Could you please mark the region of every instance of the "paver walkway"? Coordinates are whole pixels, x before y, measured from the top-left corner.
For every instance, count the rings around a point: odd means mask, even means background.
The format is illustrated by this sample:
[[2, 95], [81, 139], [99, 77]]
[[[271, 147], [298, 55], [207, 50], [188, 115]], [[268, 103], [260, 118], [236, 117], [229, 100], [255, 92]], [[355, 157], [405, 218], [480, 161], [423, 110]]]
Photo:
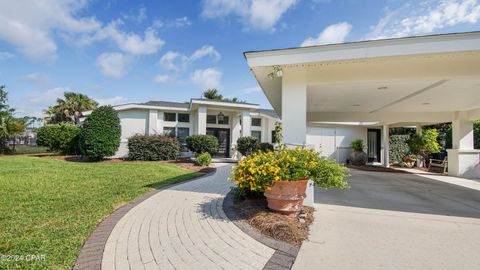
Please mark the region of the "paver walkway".
[[201, 179], [181, 184], [158, 193], [140, 204], [128, 212], [116, 225], [110, 235], [104, 250], [102, 262], [102, 269], [262, 269], [273, 254], [274, 250], [258, 242], [243, 232], [226, 217], [222, 209], [223, 196], [229, 191], [229, 184], [226, 179], [229, 175], [231, 166], [218, 167], [216, 174]]

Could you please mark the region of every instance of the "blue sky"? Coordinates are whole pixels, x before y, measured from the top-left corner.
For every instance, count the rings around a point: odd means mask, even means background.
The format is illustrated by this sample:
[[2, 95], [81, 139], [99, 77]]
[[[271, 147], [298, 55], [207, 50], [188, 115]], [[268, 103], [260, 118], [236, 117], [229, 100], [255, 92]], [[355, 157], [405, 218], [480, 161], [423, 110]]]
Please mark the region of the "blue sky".
[[209, 87], [215, 87], [228, 97], [235, 96], [268, 108], [269, 104], [248, 69], [242, 52], [252, 50], [258, 50], [384, 38], [480, 30], [480, 3], [476, 0], [419, 0], [415, 1], [385, 0], [262, 0], [147, 1], [52, 0], [0, 0], [0, 83], [7, 86], [11, 105], [17, 109], [17, 115], [41, 116], [41, 110], [55, 103], [55, 99], [65, 91], [76, 91], [89, 95], [104, 104], [115, 104], [153, 100], [185, 101], [200, 96], [202, 91]]

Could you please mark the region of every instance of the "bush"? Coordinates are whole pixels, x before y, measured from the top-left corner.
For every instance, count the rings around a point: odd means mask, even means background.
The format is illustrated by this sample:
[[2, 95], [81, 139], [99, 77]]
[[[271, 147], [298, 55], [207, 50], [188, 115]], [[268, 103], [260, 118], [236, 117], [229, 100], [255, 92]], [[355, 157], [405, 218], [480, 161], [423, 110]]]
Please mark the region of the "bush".
[[[235, 183], [239, 189], [248, 189], [253, 192], [263, 192], [273, 186], [276, 181], [295, 181], [309, 179], [322, 188], [348, 188], [346, 180], [348, 176], [348, 169], [332, 160], [322, 157], [313, 150], [296, 148], [298, 149], [287, 149], [265, 153], [261, 152], [254, 153], [239, 162], [238, 166], [233, 169], [231, 178]], [[247, 195], [247, 192], [242, 193]]]
[[98, 160], [108, 156], [111, 156], [115, 154], [120, 144], [121, 130], [120, 120], [116, 111], [110, 106], [102, 106], [95, 109], [84, 121], [80, 134], [80, 143], [82, 154], [93, 160]]
[[392, 163], [394, 163], [399, 164], [403, 162], [403, 157], [411, 154], [411, 151], [409, 146], [408, 145], [408, 140], [410, 139], [410, 135], [392, 135], [391, 134], [389, 143], [390, 145], [390, 158]]
[[208, 153], [211, 155], [215, 154], [218, 150], [218, 140], [215, 136], [209, 135], [193, 135], [186, 138], [187, 148], [198, 155], [204, 153]]
[[237, 143], [237, 150], [244, 156], [246, 156], [252, 153], [256, 150], [258, 149], [259, 144], [258, 139], [252, 136], [245, 136], [247, 137], [242, 137], [238, 138]]
[[354, 151], [362, 151], [364, 150], [364, 146], [363, 141], [362, 139], [356, 139], [351, 142], [351, 146]]
[[422, 156], [423, 158], [427, 158], [431, 154], [440, 152], [440, 146], [437, 140], [438, 136], [438, 131], [435, 129], [430, 129], [423, 131], [421, 135], [416, 134], [412, 135], [408, 141], [408, 145], [414, 154]]
[[269, 152], [274, 150], [274, 148], [273, 144], [269, 143], [260, 143], [257, 148], [257, 150], [259, 150], [265, 152]]
[[206, 153], [199, 154], [196, 159], [196, 164], [200, 166], [209, 166], [211, 164], [212, 160], [211, 156], [208, 152], [204, 152]]
[[44, 126], [39, 128], [37, 132], [37, 145], [47, 147], [50, 151], [57, 152], [61, 152], [65, 154], [79, 154], [79, 143], [78, 139], [80, 131], [79, 127], [71, 123], [64, 122], [57, 124]]
[[128, 158], [132, 160], [148, 160], [152, 161], [161, 160], [175, 160], [180, 156], [181, 152], [181, 148], [180, 143], [177, 138], [169, 137], [171, 136], [155, 135], [136, 135], [128, 139], [128, 149], [129, 151]]

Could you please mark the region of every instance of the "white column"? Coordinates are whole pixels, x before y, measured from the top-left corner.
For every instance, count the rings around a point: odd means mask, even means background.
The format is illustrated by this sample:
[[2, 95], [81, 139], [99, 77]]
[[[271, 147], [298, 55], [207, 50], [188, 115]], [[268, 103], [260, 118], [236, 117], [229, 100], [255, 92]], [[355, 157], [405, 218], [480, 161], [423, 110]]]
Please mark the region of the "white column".
[[241, 156], [240, 155], [236, 149], [237, 141], [238, 139], [241, 135], [241, 130], [240, 119], [241, 115], [234, 114], [232, 120], [232, 145], [231, 157], [235, 159], [237, 159]]
[[206, 127], [207, 111], [207, 107], [205, 106], [199, 106], [198, 110], [197, 119], [197, 131], [199, 135], [205, 135], [206, 133]]
[[448, 169], [449, 175], [471, 178], [480, 178], [480, 150], [474, 150], [473, 121], [469, 120], [467, 112], [455, 112], [454, 121], [452, 121], [452, 149], [448, 149]]
[[306, 117], [307, 113], [307, 85], [305, 76], [305, 72], [294, 68], [291, 68], [284, 70], [282, 80], [282, 129], [283, 141], [287, 146], [292, 145], [303, 145], [306, 143], [307, 121]]
[[149, 110], [148, 127], [148, 135], [153, 135], [158, 133], [157, 124], [158, 115], [158, 111], [156, 110]]
[[[424, 164], [424, 161], [422, 156], [421, 158], [420, 154], [418, 157], [417, 155], [417, 163], [416, 161], [417, 168], [422, 168]], [[420, 136], [422, 133], [422, 125], [416, 125], [416, 134]]]
[[162, 111], [158, 111], [157, 122], [157, 133], [159, 134], [163, 134], [164, 132], [164, 112]]
[[243, 111], [241, 115], [242, 119], [241, 130], [241, 136], [243, 137], [247, 136], [251, 136], [251, 119], [250, 112], [248, 111]]
[[383, 155], [383, 166], [388, 168], [389, 166], [390, 168], [389, 149], [389, 126], [387, 125], [383, 125], [382, 133], [383, 131], [382, 137]]

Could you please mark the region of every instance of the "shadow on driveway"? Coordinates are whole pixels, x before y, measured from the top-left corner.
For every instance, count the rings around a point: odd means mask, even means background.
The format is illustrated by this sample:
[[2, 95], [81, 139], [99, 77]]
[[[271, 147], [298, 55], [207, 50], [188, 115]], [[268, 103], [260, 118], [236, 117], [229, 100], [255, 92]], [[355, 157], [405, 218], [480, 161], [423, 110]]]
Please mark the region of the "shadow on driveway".
[[352, 169], [349, 181], [351, 188], [346, 190], [321, 190], [315, 187], [315, 203], [387, 210], [452, 216], [476, 218], [480, 218], [480, 191], [449, 184], [411, 174], [390, 173], [361, 171]]

